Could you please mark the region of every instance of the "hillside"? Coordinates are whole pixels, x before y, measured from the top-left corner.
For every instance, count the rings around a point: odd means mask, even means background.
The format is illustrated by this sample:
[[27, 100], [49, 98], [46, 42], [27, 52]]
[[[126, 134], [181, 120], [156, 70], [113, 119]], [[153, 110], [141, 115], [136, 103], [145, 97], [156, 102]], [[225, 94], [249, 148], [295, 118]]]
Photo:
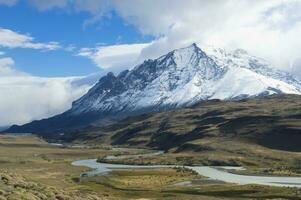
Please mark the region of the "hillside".
[[[288, 159], [294, 159], [296, 155], [291, 154], [287, 152], [301, 152], [301, 97], [296, 95], [273, 95], [268, 97], [236, 101], [224, 101], [214, 100], [197, 104], [188, 108], [165, 112], [141, 115], [136, 117], [128, 118], [120, 122], [106, 126], [96, 127], [90, 127], [80, 131], [66, 133], [62, 138], [65, 142], [99, 144], [108, 144], [126, 146], [144, 147], [164, 150], [168, 153], [183, 154], [188, 154], [191, 158], [191, 162], [197, 158], [203, 158], [217, 160], [237, 160], [244, 160], [244, 162], [258, 162], [258, 158], [263, 163], [269, 160], [277, 160], [278, 164], [284, 162]], [[162, 160], [171, 158], [162, 156]], [[202, 163], [206, 161], [202, 160], [198, 161]], [[295, 160], [292, 162], [300, 162]]]

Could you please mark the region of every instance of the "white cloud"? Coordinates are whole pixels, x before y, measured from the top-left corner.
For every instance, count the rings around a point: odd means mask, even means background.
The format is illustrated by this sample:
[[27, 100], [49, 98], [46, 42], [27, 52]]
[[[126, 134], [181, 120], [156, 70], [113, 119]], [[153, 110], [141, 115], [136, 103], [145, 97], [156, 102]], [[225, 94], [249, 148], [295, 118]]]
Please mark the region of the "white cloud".
[[[82, 11], [90, 12], [93, 17], [84, 23], [93, 23], [97, 20], [101, 20], [103, 16], [114, 12], [124, 19], [126, 23], [133, 25], [143, 34], [155, 36], [157, 38], [151, 44], [143, 48], [142, 52], [138, 60], [157, 57], [173, 49], [185, 46], [195, 42], [201, 45], [211, 45], [219, 47], [232, 48], [243, 48], [255, 55], [265, 58], [273, 63], [280, 68], [290, 71], [292, 64], [296, 60], [300, 60], [299, 51], [301, 47], [301, 11], [301, 0], [264, 0], [260, 1], [248, 0], [189, 0], [185, 1], [179, 0], [156, 0], [148, 1], [134, 0], [126, 1], [113, 0], [109, 1], [103, 0], [92, 0], [86, 1], [80, 0], [69, 1], [65, 6], [77, 12]], [[119, 49], [117, 44], [116, 48], [109, 46], [110, 51], [116, 51], [117, 56], [106, 56], [107, 53], [98, 47], [95, 49], [82, 49], [80, 55], [86, 56], [93, 60], [100, 67], [106, 68], [121, 64], [116, 61], [117, 57], [127, 65], [136, 61], [138, 56], [126, 56], [127, 52]], [[51, 0], [47, 3], [51, 4]], [[122, 52], [125, 53], [123, 57]]]
[[143, 43], [139, 44], [125, 44], [106, 46], [101, 46], [94, 48], [82, 48], [78, 54], [80, 56], [86, 57], [90, 59], [98, 66], [103, 69], [109, 69], [117, 72], [123, 69], [127, 69], [132, 67], [137, 63], [139, 55], [141, 54], [142, 49], [143, 49], [150, 45], [152, 43]]
[[72, 79], [64, 78], [48, 78], [34, 77], [30, 76], [26, 77], [18, 76], [20, 77], [1, 77], [0, 82], [0, 126], [15, 124], [21, 124], [29, 122], [36, 119], [46, 118], [62, 112], [71, 107], [71, 102], [83, 95], [91, 86], [85, 85], [76, 88], [72, 84]]
[[91, 87], [95, 80], [89, 80], [84, 77], [49, 78], [32, 76], [14, 69], [14, 62], [12, 58], [7, 57], [0, 59], [0, 126], [16, 124], [22, 124], [34, 120], [52, 116], [62, 112], [71, 107], [71, 102], [83, 95]]
[[16, 76], [21, 75], [17, 71], [13, 69], [14, 64], [15, 64], [13, 59], [9, 57], [3, 57], [5, 58], [0, 58], [0, 77], [7, 76]]
[[28, 35], [21, 34], [8, 29], [0, 28], [0, 47], [13, 48], [29, 48], [36, 49], [51, 50], [55, 50], [61, 48], [59, 43], [55, 42], [42, 43], [36, 42], [35, 43], [34, 38]]
[[0, 0], [0, 5], [12, 6], [14, 5], [19, 1], [17, 0]]

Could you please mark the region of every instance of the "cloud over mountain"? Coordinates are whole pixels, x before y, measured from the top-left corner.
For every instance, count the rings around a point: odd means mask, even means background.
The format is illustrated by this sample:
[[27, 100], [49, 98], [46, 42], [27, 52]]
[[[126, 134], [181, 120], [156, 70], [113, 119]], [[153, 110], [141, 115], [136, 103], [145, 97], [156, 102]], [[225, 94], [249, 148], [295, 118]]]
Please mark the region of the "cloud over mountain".
[[0, 122], [0, 126], [10, 125], [15, 123], [22, 124], [33, 120], [51, 116], [62, 112], [71, 107], [71, 102], [85, 93], [91, 86], [88, 81], [78, 84], [73, 84], [82, 79], [81, 77], [53, 78], [46, 78], [33, 76], [19, 71], [14, 68], [14, 59], [7, 57], [4, 58], [0, 58]]
[[152, 44], [150, 43], [141, 43], [139, 44], [123, 44], [119, 45], [101, 46], [94, 48], [83, 48], [79, 51], [78, 55], [80, 56], [87, 57], [93, 61], [97, 66], [103, 69], [108, 69], [112, 71], [120, 71], [121, 69], [133, 67], [137, 62], [142, 50]]

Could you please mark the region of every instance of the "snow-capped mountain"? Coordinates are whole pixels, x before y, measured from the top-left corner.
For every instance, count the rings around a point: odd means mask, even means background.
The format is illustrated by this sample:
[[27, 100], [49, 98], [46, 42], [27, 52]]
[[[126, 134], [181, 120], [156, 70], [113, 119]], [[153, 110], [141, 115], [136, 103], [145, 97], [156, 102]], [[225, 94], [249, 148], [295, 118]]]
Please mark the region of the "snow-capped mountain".
[[266, 61], [249, 55], [244, 50], [237, 50], [231, 53], [227, 53], [221, 49], [207, 49], [207, 54], [194, 44], [189, 47], [175, 50], [155, 60], [147, 60], [143, 64], [136, 66], [132, 71], [124, 71], [116, 77], [111, 73], [101, 79], [96, 86], [80, 99], [74, 102], [71, 112], [77, 114], [88, 112], [100, 112], [112, 110], [115, 112], [135, 111], [147, 109], [158, 110], [192, 104], [201, 100], [216, 99], [230, 99], [248, 97], [266, 94], [284, 93], [301, 94], [301, 83], [290, 75], [270, 67]]
[[[113, 73], [109, 73], [105, 76], [81, 98], [74, 102], [71, 109], [64, 113], [49, 119], [34, 122], [20, 127], [15, 126], [8, 130], [14, 132], [24, 131], [28, 132], [61, 130], [84, 126], [96, 121], [110, 119], [120, 119], [132, 115], [149, 112], [168, 110], [190, 105], [200, 101], [212, 99], [238, 99], [280, 93], [301, 94], [301, 83], [296, 79], [287, 73], [272, 68], [265, 60], [252, 56], [242, 50], [238, 50], [231, 52], [227, 52], [221, 49], [207, 48], [203, 51], [195, 44], [193, 44], [188, 47], [175, 50], [154, 60], [147, 60], [142, 63], [131, 70], [122, 71], [117, 77]], [[39, 130], [34, 129], [39, 126]]]

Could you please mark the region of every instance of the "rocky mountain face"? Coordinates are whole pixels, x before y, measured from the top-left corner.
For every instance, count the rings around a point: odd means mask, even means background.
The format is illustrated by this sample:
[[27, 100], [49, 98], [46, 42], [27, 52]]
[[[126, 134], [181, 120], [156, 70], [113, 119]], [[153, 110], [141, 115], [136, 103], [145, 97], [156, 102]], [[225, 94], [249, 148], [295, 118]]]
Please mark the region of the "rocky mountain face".
[[268, 63], [262, 59], [250, 55], [246, 52], [242, 50], [238, 50], [231, 52], [227, 52], [221, 49], [207, 48], [204, 50], [200, 49], [195, 43], [190, 46], [185, 48], [175, 50], [154, 60], [147, 60], [142, 63], [131, 70], [122, 71], [117, 77], [113, 73], [109, 73], [101, 78], [97, 84], [92, 88], [82, 97], [74, 102], [71, 109], [60, 115], [51, 118], [33, 122], [22, 126], [13, 126], [6, 131], [11, 132], [56, 133], [70, 129], [74, 129], [86, 126], [92, 123], [98, 122], [115, 121], [133, 115], [144, 113], [169, 110], [192, 105], [198, 102], [212, 99], [229, 100], [235, 100], [252, 97], [283, 93], [292, 94], [301, 94], [301, 82], [289, 74], [275, 69]]

